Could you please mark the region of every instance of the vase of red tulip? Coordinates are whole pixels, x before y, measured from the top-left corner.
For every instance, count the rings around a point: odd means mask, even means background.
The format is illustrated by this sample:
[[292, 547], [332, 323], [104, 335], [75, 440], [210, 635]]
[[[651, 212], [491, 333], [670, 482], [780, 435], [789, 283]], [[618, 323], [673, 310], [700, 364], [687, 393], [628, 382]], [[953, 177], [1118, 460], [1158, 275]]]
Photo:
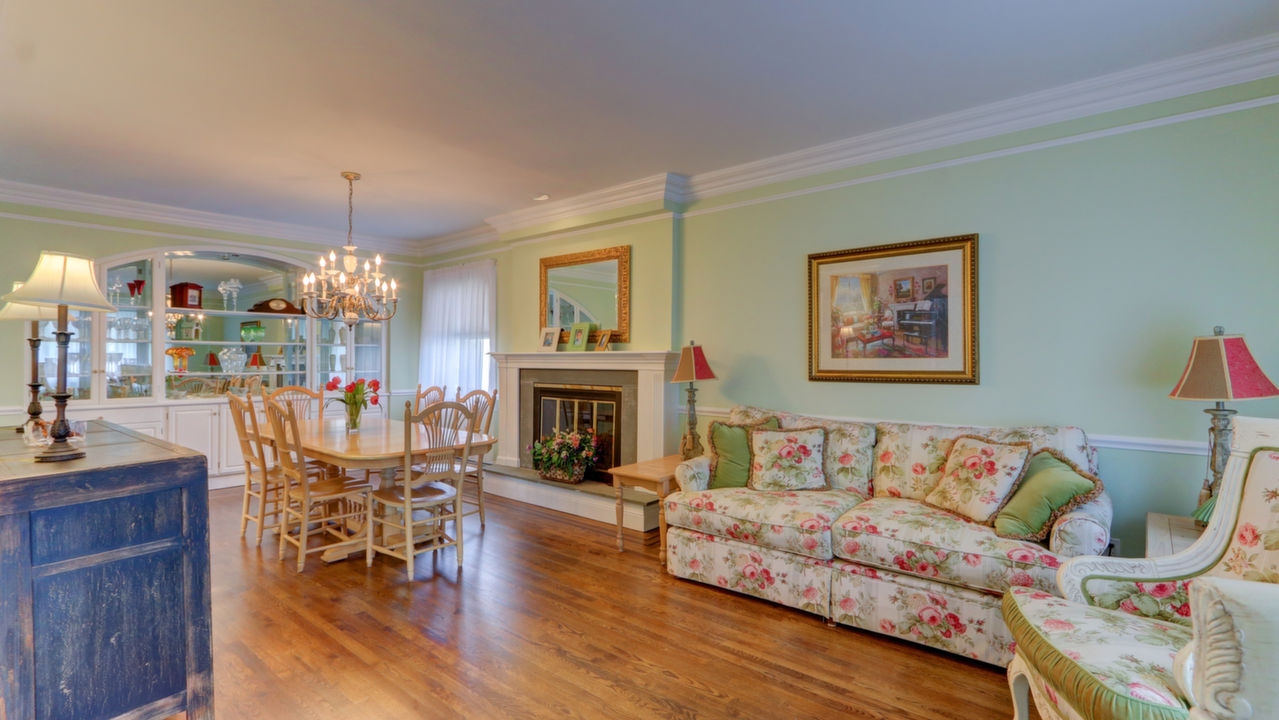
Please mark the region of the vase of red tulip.
[[379, 401], [378, 392], [381, 384], [375, 379], [367, 382], [363, 379], [358, 379], [342, 388], [340, 378], [334, 377], [324, 386], [327, 391], [343, 390], [343, 396], [339, 398], [333, 398], [344, 404], [346, 413], [346, 428], [348, 432], [358, 431], [360, 422], [360, 413], [369, 405], [377, 405]]

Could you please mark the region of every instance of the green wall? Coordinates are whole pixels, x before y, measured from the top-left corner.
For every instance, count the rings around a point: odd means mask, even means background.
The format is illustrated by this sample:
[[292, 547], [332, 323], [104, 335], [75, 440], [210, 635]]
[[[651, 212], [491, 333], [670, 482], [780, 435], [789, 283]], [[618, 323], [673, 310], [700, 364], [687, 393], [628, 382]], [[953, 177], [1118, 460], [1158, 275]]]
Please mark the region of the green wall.
[[[219, 247], [218, 243], [237, 243], [225, 247], [239, 253], [253, 253], [253, 247], [310, 263], [318, 256], [318, 247], [289, 241], [138, 221], [5, 203], [0, 205], [0, 254], [0, 289], [7, 293], [13, 282], [24, 280], [29, 276], [42, 250], [56, 250], [98, 258], [161, 247], [177, 249]], [[396, 390], [416, 387], [420, 326], [422, 272], [417, 260], [391, 257], [399, 262], [390, 265], [390, 272], [399, 279], [401, 303], [390, 325], [389, 349], [391, 386]], [[12, 378], [12, 382], [0, 384], [0, 407], [26, 406], [26, 389], [22, 384], [23, 372], [25, 323], [0, 323], [0, 346], [12, 349], [0, 354], [0, 376]], [[0, 424], [19, 421], [24, 415], [0, 415]], [[48, 218], [50, 222], [26, 218]]]
[[[836, 416], [979, 425], [1075, 424], [1096, 435], [1203, 442], [1208, 424], [1201, 405], [1166, 398], [1187, 358], [1190, 339], [1220, 324], [1245, 334], [1262, 367], [1279, 380], [1279, 338], [1273, 318], [1279, 295], [1274, 276], [1279, 260], [1279, 106], [1270, 105], [1018, 152], [1027, 145], [1279, 92], [1279, 83], [1264, 82], [969, 144], [968, 155], [1014, 150], [966, 163], [963, 149], [952, 148], [692, 203], [683, 214], [659, 214], [576, 230], [563, 221], [546, 234], [502, 238], [512, 245], [492, 248], [499, 267], [499, 351], [535, 350], [538, 258], [620, 244], [633, 245], [633, 342], [622, 349], [674, 348], [692, 338], [703, 345], [720, 379], [700, 384], [699, 404], [709, 410], [744, 403]], [[809, 253], [979, 232], [980, 384], [975, 386], [808, 382], [806, 257]], [[1207, 461], [1200, 455], [1106, 448], [1101, 451], [1102, 476], [1116, 505], [1115, 533], [1128, 556], [1142, 553], [1146, 512], [1190, 513]], [[852, 185], [848, 180], [955, 159], [959, 163]], [[1244, 414], [1279, 416], [1279, 399], [1237, 404]]]

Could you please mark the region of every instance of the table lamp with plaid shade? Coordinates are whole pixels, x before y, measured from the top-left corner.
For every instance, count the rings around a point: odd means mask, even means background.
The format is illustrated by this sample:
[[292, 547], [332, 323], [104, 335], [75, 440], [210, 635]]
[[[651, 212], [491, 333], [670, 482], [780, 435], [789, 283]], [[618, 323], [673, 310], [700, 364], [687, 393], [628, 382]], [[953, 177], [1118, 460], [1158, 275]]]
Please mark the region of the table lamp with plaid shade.
[[1207, 523], [1215, 504], [1215, 496], [1224, 471], [1231, 441], [1231, 417], [1236, 411], [1225, 407], [1224, 402], [1279, 396], [1279, 390], [1261, 369], [1251, 353], [1242, 335], [1226, 335], [1222, 326], [1215, 326], [1213, 336], [1195, 337], [1187, 365], [1179, 381], [1170, 394], [1173, 399], [1215, 402], [1214, 407], [1203, 410], [1212, 416], [1209, 438], [1209, 456], [1208, 471], [1199, 498], [1199, 506], [1192, 515], [1200, 523]]

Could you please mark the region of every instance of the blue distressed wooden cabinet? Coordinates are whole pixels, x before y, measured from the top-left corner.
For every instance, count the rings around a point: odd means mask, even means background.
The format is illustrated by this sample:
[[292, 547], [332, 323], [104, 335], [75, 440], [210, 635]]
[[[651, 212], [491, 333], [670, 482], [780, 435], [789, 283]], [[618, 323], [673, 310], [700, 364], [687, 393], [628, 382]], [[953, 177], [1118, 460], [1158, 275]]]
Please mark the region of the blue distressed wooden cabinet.
[[0, 428], [0, 720], [91, 720], [99, 718], [164, 718], [185, 710], [189, 719], [213, 719], [208, 524], [206, 458], [200, 454], [108, 423], [93, 421], [86, 432], [87, 458], [63, 463], [38, 464], [12, 428]]

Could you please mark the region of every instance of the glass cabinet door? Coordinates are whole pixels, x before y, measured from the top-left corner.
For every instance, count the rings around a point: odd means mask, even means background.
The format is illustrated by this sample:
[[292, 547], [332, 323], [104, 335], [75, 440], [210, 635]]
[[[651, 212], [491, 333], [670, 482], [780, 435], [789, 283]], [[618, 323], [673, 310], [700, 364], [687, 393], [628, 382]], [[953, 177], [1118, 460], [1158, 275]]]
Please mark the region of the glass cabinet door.
[[200, 397], [220, 397], [227, 392], [271, 391], [287, 385], [306, 385], [306, 318], [294, 315], [169, 308], [166, 315], [165, 368], [166, 398], [173, 399]]
[[[92, 343], [93, 313], [82, 311], [70, 310], [67, 329], [72, 333], [67, 353], [67, 376], [66, 387], [71, 400], [88, 400], [92, 398], [93, 376]], [[44, 321], [39, 324], [41, 341], [38, 354], [39, 371], [43, 399], [49, 399], [49, 394], [56, 391], [58, 350], [55, 333], [58, 325], [55, 321]]]
[[153, 359], [152, 330], [152, 262], [145, 259], [106, 268], [106, 286], [109, 299], [115, 307], [114, 311], [106, 313], [104, 365], [102, 369], [105, 376], [105, 395], [106, 399], [129, 398], [149, 398], [153, 396], [152, 381]]
[[350, 331], [343, 321], [321, 320], [317, 323], [316, 351], [317, 359], [316, 384], [320, 388], [333, 377], [338, 377], [343, 384], [359, 379], [383, 381], [383, 323], [365, 321], [358, 324]]

